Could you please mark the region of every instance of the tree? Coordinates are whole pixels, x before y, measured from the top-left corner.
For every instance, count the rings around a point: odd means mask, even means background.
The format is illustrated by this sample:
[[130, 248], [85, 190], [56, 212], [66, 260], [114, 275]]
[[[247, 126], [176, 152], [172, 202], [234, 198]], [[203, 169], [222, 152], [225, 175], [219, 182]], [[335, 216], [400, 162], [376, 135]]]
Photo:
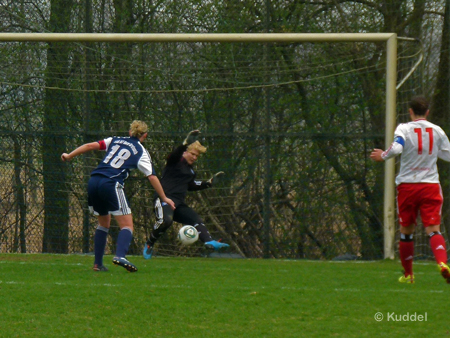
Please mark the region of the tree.
[[[43, 139], [42, 149], [43, 167], [44, 196], [45, 202], [44, 211], [45, 215], [44, 222], [43, 252], [56, 253], [67, 253], [69, 244], [69, 196], [67, 190], [62, 187], [65, 181], [65, 167], [59, 156], [66, 151], [66, 139], [68, 111], [67, 102], [67, 93], [63, 90], [67, 88], [69, 53], [68, 44], [55, 42], [48, 45], [47, 56], [46, 84], [44, 110]], [[49, 28], [53, 32], [66, 32], [70, 31], [71, 10], [74, 3], [72, 0], [52, 0]]]
[[[431, 119], [441, 126], [449, 136], [450, 132], [449, 123], [450, 101], [450, 1], [446, 0], [444, 14], [442, 37], [440, 52], [438, 72], [437, 71], [436, 88], [433, 98], [431, 108]], [[450, 218], [450, 167], [448, 163], [439, 163], [440, 178], [444, 196], [443, 217], [444, 221]], [[444, 227], [448, 232], [450, 229], [450, 224], [446, 221]]]

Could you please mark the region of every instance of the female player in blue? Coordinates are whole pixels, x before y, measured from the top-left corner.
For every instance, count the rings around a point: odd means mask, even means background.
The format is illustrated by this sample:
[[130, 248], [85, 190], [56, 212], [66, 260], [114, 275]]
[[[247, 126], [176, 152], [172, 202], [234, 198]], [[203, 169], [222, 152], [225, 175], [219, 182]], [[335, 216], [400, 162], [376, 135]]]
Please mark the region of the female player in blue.
[[128, 137], [110, 137], [97, 142], [83, 144], [68, 154], [64, 152], [61, 156], [62, 161], [68, 161], [81, 154], [94, 150], [101, 150], [106, 151], [106, 155], [96, 169], [92, 171], [88, 186], [88, 205], [92, 213], [97, 216], [98, 224], [94, 239], [94, 249], [95, 257], [93, 271], [109, 271], [103, 264], [103, 257], [111, 221], [112, 214], [115, 218], [120, 228], [117, 240], [116, 253], [112, 263], [123, 267], [130, 272], [137, 272], [137, 267], [125, 258], [132, 240], [133, 228], [133, 220], [130, 208], [124, 192], [124, 181], [128, 178], [130, 170], [137, 168], [146, 175], [162, 202], [163, 201], [173, 209], [175, 208], [174, 202], [166, 196], [159, 180], [154, 171], [150, 155], [141, 143], [147, 138], [147, 126], [143, 121], [136, 120], [131, 123]]

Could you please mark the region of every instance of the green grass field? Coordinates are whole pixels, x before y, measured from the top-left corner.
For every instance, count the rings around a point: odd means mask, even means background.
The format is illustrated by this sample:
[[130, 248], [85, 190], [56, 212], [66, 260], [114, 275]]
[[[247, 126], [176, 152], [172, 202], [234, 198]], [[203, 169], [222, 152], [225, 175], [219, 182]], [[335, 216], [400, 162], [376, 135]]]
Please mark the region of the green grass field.
[[[128, 257], [140, 270], [136, 273], [128, 273], [123, 268], [110, 265], [111, 256], [104, 257], [110, 272], [92, 272], [93, 257], [80, 255], [36, 255], [2, 254], [0, 258], [0, 337], [240, 337], [405, 337], [450, 337], [448, 318], [448, 296], [450, 288], [439, 274], [433, 262], [415, 264], [416, 285], [397, 283], [401, 268], [399, 262], [384, 261], [368, 262], [350, 262], [201, 258], [157, 258], [147, 261], [140, 257]], [[374, 320], [378, 312], [384, 316], [381, 321]]]

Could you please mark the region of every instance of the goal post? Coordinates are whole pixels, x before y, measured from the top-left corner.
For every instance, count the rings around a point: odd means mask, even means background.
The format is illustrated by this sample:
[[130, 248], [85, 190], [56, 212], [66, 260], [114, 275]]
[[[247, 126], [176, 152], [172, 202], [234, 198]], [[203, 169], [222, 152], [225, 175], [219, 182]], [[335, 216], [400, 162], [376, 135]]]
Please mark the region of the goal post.
[[[397, 69], [397, 34], [393, 33], [253, 33], [235, 33], [231, 34], [201, 33], [184, 34], [170, 33], [141, 34], [135, 33], [48, 33], [0, 33], [0, 42], [144, 42], [148, 43], [155, 42], [216, 42], [281, 43], [308, 42], [312, 43], [327, 42], [386, 42], [386, 85], [385, 140], [386, 146], [392, 143], [396, 120], [396, 91]], [[383, 218], [384, 236], [384, 258], [394, 259], [395, 219], [395, 161], [386, 161], [385, 165], [384, 188], [384, 214]]]
[[[397, 36], [395, 35], [387, 39], [386, 95], [386, 107], [385, 146], [387, 147], [393, 140], [396, 121], [396, 99], [397, 57]], [[385, 161], [384, 204], [384, 259], [394, 259], [395, 225], [395, 161]]]

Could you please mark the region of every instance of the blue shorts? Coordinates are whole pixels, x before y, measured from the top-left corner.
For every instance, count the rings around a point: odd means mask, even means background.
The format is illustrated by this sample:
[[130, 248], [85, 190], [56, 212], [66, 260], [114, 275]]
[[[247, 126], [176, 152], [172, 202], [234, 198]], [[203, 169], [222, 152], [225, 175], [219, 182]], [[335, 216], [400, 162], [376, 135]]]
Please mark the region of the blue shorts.
[[131, 210], [128, 204], [128, 202], [123, 189], [123, 185], [109, 178], [99, 175], [92, 175], [88, 183], [88, 203], [89, 209], [93, 214], [102, 216], [110, 214], [115, 215], [124, 215], [131, 214]]

